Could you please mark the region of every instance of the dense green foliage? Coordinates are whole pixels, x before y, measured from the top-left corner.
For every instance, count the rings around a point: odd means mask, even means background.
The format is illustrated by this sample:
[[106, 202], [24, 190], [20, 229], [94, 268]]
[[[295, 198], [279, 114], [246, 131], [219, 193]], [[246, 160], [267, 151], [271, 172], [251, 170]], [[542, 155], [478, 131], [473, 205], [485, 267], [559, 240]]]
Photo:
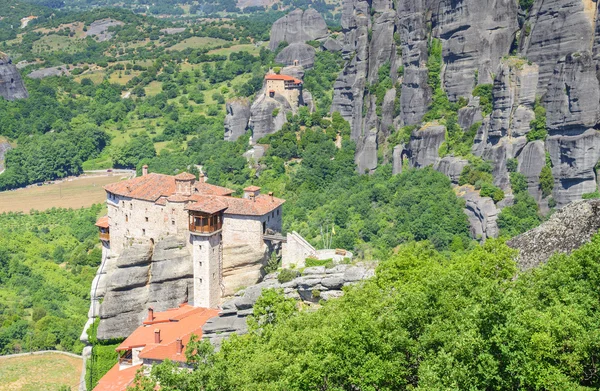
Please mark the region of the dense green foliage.
[[498, 220], [498, 225], [501, 235], [511, 237], [525, 232], [536, 227], [541, 221], [538, 211], [538, 206], [534, 198], [529, 194], [527, 180], [523, 174], [516, 172], [510, 172], [510, 181], [514, 196], [513, 205], [504, 208], [499, 215]]
[[174, 371], [172, 362], [154, 366], [150, 379], [140, 380], [138, 390], [152, 390], [153, 382], [160, 381], [162, 389], [183, 391], [192, 390], [402, 390], [482, 389], [495, 390], [591, 390], [600, 386], [600, 377], [596, 369], [600, 315], [595, 304], [600, 298], [597, 288], [599, 281], [600, 237], [596, 238], [570, 256], [557, 256], [539, 270], [522, 273], [515, 279], [514, 252], [500, 242], [491, 240], [467, 253], [443, 256], [426, 243], [403, 246], [397, 255], [379, 265], [375, 279], [349, 289], [341, 299], [328, 302], [318, 311], [293, 312], [289, 301], [271, 291], [266, 293], [256, 311], [251, 333], [226, 340], [218, 353], [214, 353], [206, 342], [194, 343], [195, 351], [187, 351], [195, 371]]
[[504, 199], [504, 192], [499, 188], [493, 185], [492, 166], [490, 162], [482, 160], [481, 158], [471, 157], [470, 164], [464, 167], [459, 178], [459, 185], [464, 185], [468, 184], [473, 185], [476, 190], [480, 190], [480, 195], [484, 197], [491, 197], [496, 203]]
[[535, 119], [531, 121], [530, 126], [531, 130], [526, 135], [529, 142], [537, 140], [543, 140], [547, 137], [546, 120], [546, 110], [541, 103], [540, 99], [538, 98], [535, 103], [534, 107]]
[[321, 51], [316, 53], [314, 67], [306, 72], [304, 78], [304, 87], [313, 94], [316, 101], [317, 108], [321, 116], [326, 116], [330, 109], [332, 98], [333, 84], [341, 71], [343, 64], [341, 53], [334, 53], [326, 51]]
[[0, 215], [0, 354], [33, 350], [56, 349], [80, 352], [83, 346], [78, 339], [87, 317], [90, 285], [101, 258], [101, 252], [97, 245], [97, 230], [93, 225], [100, 210], [100, 205], [87, 209], [78, 210], [52, 209], [46, 212], [27, 215], [13, 213]]
[[480, 106], [484, 117], [492, 113], [493, 97], [492, 99], [493, 85], [491, 84], [479, 84], [473, 91], [472, 95], [480, 98]]

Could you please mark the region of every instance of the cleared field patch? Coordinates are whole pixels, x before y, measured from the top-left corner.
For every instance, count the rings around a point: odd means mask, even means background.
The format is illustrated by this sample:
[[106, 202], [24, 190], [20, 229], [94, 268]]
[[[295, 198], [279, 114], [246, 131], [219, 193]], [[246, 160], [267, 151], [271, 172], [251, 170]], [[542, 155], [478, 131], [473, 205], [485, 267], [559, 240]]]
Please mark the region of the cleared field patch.
[[22, 212], [27, 213], [32, 209], [42, 211], [53, 207], [62, 208], [75, 208], [88, 207], [96, 203], [103, 203], [106, 197], [103, 186], [120, 180], [124, 177], [121, 173], [113, 176], [104, 176], [82, 177], [60, 183], [40, 186], [32, 186], [27, 188], [10, 191], [0, 192], [0, 213], [7, 212]]
[[0, 358], [0, 391], [55, 391], [61, 388], [61, 386], [67, 386], [74, 390], [78, 389], [80, 375], [82, 370], [82, 360], [77, 358], [55, 353], [49, 353], [41, 355], [35, 355], [11, 358]]
[[128, 75], [126, 71], [115, 71], [110, 75], [108, 79], [110, 83], [114, 83], [122, 85], [124, 85], [136, 76], [140, 75], [142, 73], [139, 71], [129, 71]]
[[183, 50], [187, 48], [197, 48], [212, 47], [224, 44], [229, 41], [218, 38], [202, 37], [191, 37], [180, 42], [166, 49], [169, 50], [175, 50], [179, 51]]
[[41, 38], [33, 43], [32, 51], [38, 53], [52, 51], [63, 51], [69, 53], [74, 53], [80, 51], [84, 49], [86, 45], [85, 41], [71, 38], [64, 36], [54, 34], [50, 34]]
[[253, 55], [259, 55], [261, 46], [257, 46], [253, 44], [240, 44], [238, 45], [234, 45], [228, 48], [222, 48], [210, 50], [207, 54], [216, 55], [228, 55], [234, 52], [245, 51]]
[[87, 78], [91, 80], [95, 84], [99, 84], [103, 81], [106, 74], [107, 73], [103, 70], [98, 70], [94, 71], [89, 71], [75, 77], [74, 80], [80, 83], [82, 79]]

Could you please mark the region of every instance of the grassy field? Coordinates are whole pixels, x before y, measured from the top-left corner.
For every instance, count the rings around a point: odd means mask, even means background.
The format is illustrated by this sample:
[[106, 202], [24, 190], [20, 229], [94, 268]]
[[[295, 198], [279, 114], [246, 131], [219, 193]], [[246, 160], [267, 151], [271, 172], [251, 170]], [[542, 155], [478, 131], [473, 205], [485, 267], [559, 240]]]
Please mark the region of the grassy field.
[[167, 50], [175, 50], [179, 51], [183, 50], [187, 48], [195, 48], [212, 47], [224, 44], [229, 41], [217, 38], [203, 37], [191, 37], [180, 42], [168, 48]]
[[253, 44], [241, 44], [237, 45], [234, 45], [228, 48], [223, 48], [210, 50], [207, 54], [224, 55], [228, 55], [234, 52], [245, 51], [253, 55], [259, 55], [261, 47]]
[[104, 202], [106, 196], [102, 186], [121, 180], [121, 175], [113, 176], [87, 177], [57, 184], [30, 187], [11, 191], [0, 192], [0, 213], [7, 212], [23, 212], [27, 213], [32, 209], [42, 211], [53, 207], [72, 208], [88, 207], [95, 203], [100, 203]]
[[41, 355], [36, 355], [4, 359], [0, 359], [0, 391], [55, 391], [59, 390], [61, 386], [69, 386], [73, 390], [77, 390], [82, 367], [82, 360], [64, 355], [52, 353]]
[[49, 51], [62, 51], [70, 53], [74, 53], [83, 50], [86, 45], [85, 41], [54, 34], [49, 35], [45, 36], [34, 42], [33, 47], [33, 52], [37, 52], [37, 53]]

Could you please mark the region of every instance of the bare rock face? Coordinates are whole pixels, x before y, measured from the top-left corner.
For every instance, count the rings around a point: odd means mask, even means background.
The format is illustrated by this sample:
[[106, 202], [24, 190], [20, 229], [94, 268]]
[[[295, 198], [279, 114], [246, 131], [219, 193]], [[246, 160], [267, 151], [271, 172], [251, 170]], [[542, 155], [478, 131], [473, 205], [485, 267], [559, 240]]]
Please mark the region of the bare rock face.
[[310, 8], [305, 11], [297, 9], [276, 21], [273, 25], [271, 31], [269, 47], [272, 51], [276, 50], [280, 42], [287, 42], [288, 44], [299, 43], [305, 43], [306, 41], [323, 39], [328, 36], [328, 31], [326, 23], [323, 18], [316, 10]]
[[250, 117], [250, 103], [245, 99], [237, 99], [226, 103], [226, 115], [224, 123], [225, 131], [225, 141], [235, 141], [247, 131]]
[[544, 263], [554, 254], [569, 254], [590, 240], [600, 227], [600, 199], [574, 202], [558, 211], [548, 220], [535, 229], [524, 233], [508, 241], [507, 244], [511, 247], [519, 250], [518, 263], [521, 270], [526, 270]]
[[542, 198], [542, 193], [540, 187], [540, 180], [539, 180], [542, 169], [545, 165], [545, 148], [543, 140], [537, 140], [526, 145], [518, 158], [518, 172], [522, 173], [527, 178], [528, 190], [529, 194], [539, 203]]
[[359, 173], [369, 173], [377, 167], [377, 129], [372, 129], [369, 133], [369, 135], [364, 143], [364, 145], [356, 156], [357, 169]]
[[293, 66], [287, 66], [281, 69], [281, 74], [291, 76], [301, 80], [303, 79], [305, 74], [305, 70], [302, 66], [298, 65], [297, 66], [291, 65]]
[[392, 171], [393, 175], [399, 174], [402, 173], [403, 169], [403, 161], [406, 153], [405, 148], [405, 147], [402, 143], [401, 145], [397, 145], [393, 148], [392, 157]]
[[597, 187], [594, 167], [600, 159], [600, 133], [594, 129], [589, 129], [582, 134], [571, 136], [556, 135], [548, 137], [546, 143], [553, 165], [552, 170], [554, 178], [554, 185], [553, 196], [558, 207], [562, 207], [571, 202], [580, 199], [583, 194], [596, 191]]
[[298, 65], [307, 69], [313, 67], [316, 53], [313, 47], [304, 43], [293, 43], [284, 48], [275, 58], [275, 62], [289, 66]]
[[498, 236], [499, 232], [497, 224], [497, 219], [499, 211], [491, 198], [487, 197], [481, 197], [478, 191], [476, 191], [470, 186], [463, 186], [457, 189], [457, 195], [465, 200], [465, 207], [464, 211], [468, 218], [472, 237], [484, 241], [488, 238], [494, 238]]
[[596, 74], [596, 66], [589, 51], [567, 55], [558, 62], [550, 79], [544, 101], [547, 112], [547, 126], [552, 131], [558, 131], [563, 134], [567, 131], [573, 129], [579, 131], [595, 126], [599, 119], [600, 113], [600, 86]]
[[283, 97], [276, 95], [272, 98], [268, 96], [263, 92], [259, 92], [257, 99], [253, 103], [250, 109], [251, 114], [248, 126], [252, 129], [252, 140], [256, 141], [265, 136], [276, 132], [280, 130], [286, 121], [286, 112], [293, 110], [287, 100]]
[[183, 238], [167, 237], [157, 242], [154, 247], [149, 241], [140, 241], [125, 249], [109, 268], [106, 278], [106, 292], [100, 308], [100, 323], [98, 329], [98, 339], [125, 338], [138, 327], [146, 316], [147, 308], [151, 306], [157, 311], [163, 311], [174, 307], [193, 298], [193, 274], [191, 256], [185, 245]]
[[248, 331], [246, 319], [253, 311], [253, 307], [264, 289], [283, 289], [285, 296], [303, 301], [308, 304], [312, 304], [337, 298], [343, 295], [343, 287], [358, 283], [374, 276], [376, 263], [363, 263], [355, 265], [349, 265], [341, 264], [328, 269], [324, 267], [315, 267], [305, 268], [297, 278], [287, 283], [279, 283], [277, 279], [277, 273], [267, 275], [262, 282], [251, 286], [237, 293], [236, 297], [222, 304], [222, 310], [218, 317], [213, 318], [207, 321], [203, 328], [203, 339], [209, 340], [218, 350], [223, 340], [233, 334], [244, 334]]
[[[538, 94], [543, 95], [549, 80], [553, 73], [556, 63], [562, 58], [572, 53], [590, 50], [592, 44], [594, 40], [594, 28], [597, 4], [590, 0], [545, 0], [543, 1], [535, 1], [522, 32], [523, 39], [521, 52], [528, 59], [539, 65], [540, 69], [540, 75], [538, 87]], [[530, 34], [526, 35], [530, 28]]]
[[462, 171], [469, 163], [466, 159], [462, 159], [457, 157], [450, 156], [446, 156], [440, 160], [434, 165], [434, 169], [444, 174], [450, 179], [453, 184], [458, 184]]
[[439, 160], [439, 149], [441, 145], [445, 140], [446, 127], [439, 125], [433, 125], [417, 130], [413, 131], [408, 147], [410, 151], [410, 162], [412, 167], [425, 167], [431, 165], [435, 165]]
[[498, 0], [475, 0], [453, 1], [438, 1], [438, 6], [433, 8], [432, 20], [434, 28], [434, 33], [442, 42], [444, 62], [447, 66], [443, 78], [443, 84], [450, 100], [455, 101], [461, 96], [468, 98], [475, 84], [484, 84], [492, 82], [492, 75], [495, 71], [502, 57], [509, 53], [510, 48], [518, 29], [517, 15], [518, 7], [516, 1]]
[[225, 287], [224, 296], [232, 296], [240, 289], [251, 284], [256, 284], [262, 279], [263, 275], [262, 271], [267, 262], [268, 256], [267, 251], [261, 252], [256, 250], [247, 245], [239, 245], [237, 246], [227, 246], [223, 248], [223, 283]]
[[4, 170], [4, 165], [6, 152], [11, 149], [12, 149], [11, 145], [7, 142], [0, 142], [0, 172], [1, 174]]
[[95, 21], [88, 26], [86, 34], [86, 37], [94, 37], [97, 41], [102, 42], [112, 39], [113, 33], [108, 31], [110, 27], [116, 26], [120, 26], [124, 24], [123, 22], [115, 20], [109, 18]]
[[8, 56], [1, 52], [0, 53], [0, 96], [8, 100], [23, 99], [28, 98], [28, 94], [19, 72]]

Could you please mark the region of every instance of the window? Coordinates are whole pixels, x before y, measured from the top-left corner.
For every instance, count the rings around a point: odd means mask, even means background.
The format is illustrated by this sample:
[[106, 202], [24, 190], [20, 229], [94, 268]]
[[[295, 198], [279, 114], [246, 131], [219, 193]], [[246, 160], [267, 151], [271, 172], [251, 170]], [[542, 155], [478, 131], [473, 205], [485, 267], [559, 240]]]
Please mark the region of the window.
[[203, 281], [202, 278], [199, 278], [199, 282], [201, 285]]
[[128, 222], [129, 218], [129, 217], [126, 213], [125, 217], [125, 221]]
[[199, 266], [202, 267], [202, 261], [199, 261]]
[[173, 220], [171, 221], [173, 226], [175, 225], [175, 220]]
[[130, 209], [134, 208], [133, 207], [133, 205], [130, 201]]
[[275, 217], [275, 212], [272, 212], [271, 217]]
[[145, 236], [146, 234], [146, 230], [144, 229], [142, 229], [142, 235]]
[[145, 222], [149, 222], [149, 218], [147, 217], [145, 217]]
[[199, 250], [202, 250], [202, 245], [200, 245], [198, 246]]
[[277, 208], [277, 214], [279, 217], [280, 212], [279, 208], [278, 210]]

